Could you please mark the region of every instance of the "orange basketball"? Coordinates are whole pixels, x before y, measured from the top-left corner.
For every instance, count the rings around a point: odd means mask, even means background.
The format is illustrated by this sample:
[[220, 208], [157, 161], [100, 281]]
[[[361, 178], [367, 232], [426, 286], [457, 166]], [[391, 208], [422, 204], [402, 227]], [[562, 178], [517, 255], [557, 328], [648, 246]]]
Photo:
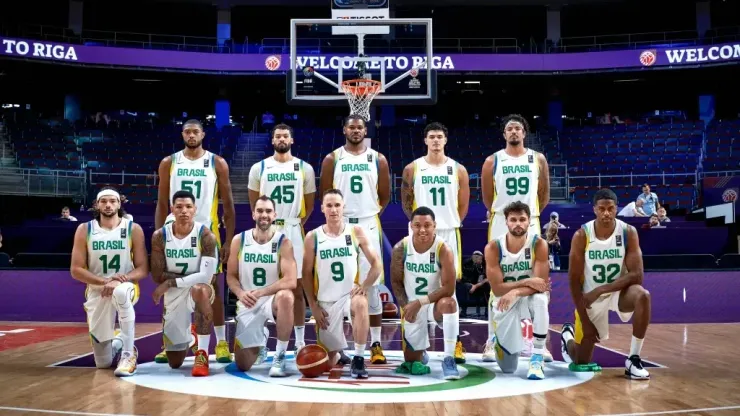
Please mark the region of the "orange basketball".
[[305, 377], [314, 378], [329, 370], [328, 353], [324, 348], [319, 345], [308, 345], [300, 350], [296, 358], [296, 365], [298, 369]]
[[399, 310], [397, 306], [393, 303], [387, 302], [389, 303], [384, 303], [383, 308], [383, 318], [388, 319], [390, 319], [397, 318]]

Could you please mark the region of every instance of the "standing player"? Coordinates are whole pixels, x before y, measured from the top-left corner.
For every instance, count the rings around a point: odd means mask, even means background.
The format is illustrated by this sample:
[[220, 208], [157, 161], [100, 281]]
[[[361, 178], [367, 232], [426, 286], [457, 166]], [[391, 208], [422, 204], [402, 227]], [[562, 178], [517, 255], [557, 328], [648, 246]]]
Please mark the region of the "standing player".
[[[303, 274], [302, 282], [309, 305], [316, 322], [317, 342], [329, 351], [329, 361], [332, 366], [338, 362], [342, 350], [347, 347], [343, 326], [345, 317], [351, 319], [355, 349], [355, 354], [351, 362], [351, 377], [356, 378], [367, 378], [368, 374], [364, 363], [364, 356], [369, 322], [367, 293], [380, 275], [382, 268], [382, 263], [370, 240], [361, 226], [346, 223], [343, 215], [344, 203], [342, 193], [335, 189], [329, 189], [323, 196], [321, 209], [326, 218], [326, 224], [310, 231], [306, 237], [302, 270]], [[364, 282], [360, 283], [359, 266], [359, 256], [362, 251], [370, 263], [370, 269]]]
[[248, 371], [255, 362], [264, 343], [264, 325], [267, 320], [275, 320], [277, 328], [277, 349], [269, 375], [273, 377], [285, 377], [285, 352], [287, 348], [293, 323], [293, 291], [296, 285], [296, 266], [291, 240], [272, 226], [276, 217], [275, 205], [271, 199], [261, 195], [252, 205], [256, 227], [234, 237], [227, 270], [227, 282], [231, 290], [239, 300], [237, 304], [235, 355], [236, 364], [240, 371]]
[[561, 337], [564, 358], [577, 364], [586, 364], [591, 362], [595, 343], [608, 339], [609, 331], [609, 311], [615, 311], [623, 323], [627, 321], [634, 315], [632, 338], [629, 357], [625, 363], [625, 376], [632, 379], [649, 379], [650, 375], [644, 368], [640, 356], [641, 349], [651, 317], [651, 301], [649, 292], [643, 287], [643, 260], [637, 232], [635, 228], [617, 219], [617, 198], [613, 191], [601, 188], [594, 196], [593, 203], [596, 219], [584, 224], [573, 236], [569, 259], [569, 277], [571, 293], [576, 306], [575, 327], [567, 322], [563, 327]]
[[[405, 167], [403, 173], [402, 195], [403, 209], [410, 221], [413, 211], [418, 207], [427, 207], [434, 212], [436, 221], [436, 235], [446, 243], [453, 254], [456, 280], [462, 276], [461, 242], [459, 228], [468, 211], [470, 195], [468, 172], [465, 167], [445, 155], [448, 131], [444, 125], [435, 122], [427, 125], [424, 130], [424, 140], [427, 147], [427, 155], [416, 160]], [[455, 362], [464, 364], [465, 360], [462, 344], [458, 339], [455, 351]]]
[[[385, 156], [366, 146], [364, 142], [367, 133], [366, 122], [360, 115], [349, 115], [344, 122], [345, 145], [326, 156], [322, 163], [320, 178], [320, 187], [322, 195], [330, 189], [338, 189], [344, 197], [344, 221], [351, 226], [359, 226], [363, 228], [375, 253], [379, 256], [381, 263], [381, 273], [370, 285], [367, 295], [370, 318], [371, 346], [371, 364], [383, 364], [387, 362], [381, 345], [382, 316], [383, 308], [379, 293], [378, 286], [383, 280], [382, 270], [383, 234], [379, 218], [390, 201], [390, 170]], [[364, 284], [369, 275], [371, 264], [364, 252], [360, 256], [360, 282]]]
[[549, 323], [548, 298], [546, 294], [549, 290], [549, 248], [547, 242], [536, 234], [528, 233], [530, 222], [529, 206], [521, 202], [513, 202], [504, 209], [504, 216], [507, 221], [508, 233], [503, 236], [488, 243], [485, 249], [486, 273], [493, 292], [491, 321], [494, 323], [496, 359], [503, 373], [513, 373], [517, 370], [520, 353], [524, 348], [524, 341], [521, 326], [522, 319], [531, 319], [533, 323], [534, 346], [527, 377], [534, 380], [544, 380], [544, 360], [545, 346]]
[[[531, 215], [529, 233], [539, 234], [540, 230], [539, 215], [548, 203], [550, 196], [549, 167], [544, 155], [533, 150], [524, 147], [524, 141], [530, 129], [527, 121], [522, 116], [514, 114], [504, 118], [502, 122], [502, 130], [506, 143], [505, 148], [486, 158], [481, 171], [481, 185], [484, 204], [491, 214], [489, 221], [488, 241], [491, 241], [505, 235], [508, 231], [505, 217], [503, 213], [504, 208], [513, 202], [522, 202], [528, 205]], [[484, 347], [483, 360], [489, 362], [494, 361], [493, 338], [493, 324], [489, 318], [489, 340]], [[547, 362], [553, 361], [551, 354], [547, 350], [544, 357]]]
[[[195, 220], [208, 228], [216, 238], [217, 250], [221, 242], [220, 238], [218, 212], [219, 198], [223, 201], [224, 209], [223, 217], [226, 231], [225, 242], [216, 255], [224, 264], [228, 261], [229, 245], [235, 234], [235, 210], [232, 195], [227, 162], [221, 157], [205, 150], [202, 145], [205, 134], [202, 124], [197, 120], [189, 120], [184, 123], [182, 133], [185, 149], [163, 159], [159, 166], [159, 186], [155, 220], [155, 230], [174, 220], [173, 214], [168, 217], [168, 209], [175, 192], [182, 190], [189, 191], [195, 196], [196, 216]], [[217, 283], [216, 275], [211, 283], [214, 290], [213, 319], [217, 342], [215, 350], [218, 362], [227, 363], [232, 361], [225, 333], [224, 306]], [[161, 363], [167, 362], [167, 356], [164, 351], [155, 357], [155, 361]], [[216, 273], [221, 273], [221, 264], [219, 264]]]
[[[391, 275], [394, 294], [401, 309], [402, 340], [406, 371], [416, 376], [429, 372], [425, 365], [428, 359], [426, 349], [430, 348], [428, 322], [435, 322], [443, 328], [444, 348], [444, 357], [442, 365], [444, 380], [456, 380], [460, 378], [455, 359], [456, 346], [459, 341], [459, 316], [457, 303], [453, 297], [455, 289], [455, 264], [453, 251], [436, 232], [435, 212], [423, 206], [413, 210], [411, 217], [411, 237], [405, 237], [393, 247]], [[421, 362], [421, 367], [415, 362]]]
[[[135, 319], [134, 305], [138, 302], [139, 292], [138, 281], [147, 276], [149, 272], [144, 233], [140, 226], [124, 218], [125, 213], [121, 208], [120, 194], [114, 189], [107, 186], [99, 192], [96, 199], [96, 210], [93, 221], [78, 225], [75, 233], [70, 272], [73, 278], [87, 285], [84, 306], [87, 316], [95, 363], [97, 368], [110, 368], [118, 351], [123, 351], [114, 374], [119, 377], [130, 376], [136, 374], [137, 358], [134, 345]], [[117, 312], [120, 328], [120, 335], [113, 329]]]
[[[279, 124], [272, 129], [272, 144], [275, 152], [273, 156], [253, 165], [249, 173], [249, 200], [253, 210], [256, 202], [260, 196], [267, 196], [274, 202], [275, 208], [277, 230], [284, 234], [292, 243], [295, 261], [298, 266], [297, 279], [301, 279], [304, 231], [303, 227], [313, 211], [316, 188], [315, 172], [311, 165], [293, 156], [291, 152], [293, 141], [293, 129], [285, 124]], [[302, 285], [298, 284], [293, 291], [294, 299], [295, 353], [305, 345], [304, 330], [306, 309]]]
[[192, 377], [209, 376], [208, 352], [213, 314], [212, 304], [215, 292], [210, 284], [218, 266], [216, 238], [206, 225], [196, 222], [196, 199], [190, 191], [179, 191], [174, 194], [172, 201], [172, 211], [175, 217], [175, 221], [154, 232], [152, 236], [152, 251], [150, 261], [153, 280], [158, 284], [152, 295], [154, 302], [157, 306], [164, 295], [163, 335], [168, 363], [174, 369], [179, 368], [185, 359], [191, 340], [191, 314], [198, 311], [195, 315], [198, 349], [195, 354]]

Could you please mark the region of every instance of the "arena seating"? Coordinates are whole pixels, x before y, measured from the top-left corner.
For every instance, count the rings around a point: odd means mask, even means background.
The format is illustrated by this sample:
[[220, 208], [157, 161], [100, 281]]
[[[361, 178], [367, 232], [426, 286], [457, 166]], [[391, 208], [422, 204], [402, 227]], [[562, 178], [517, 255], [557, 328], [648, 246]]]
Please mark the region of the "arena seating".
[[728, 120], [715, 123], [711, 123], [707, 130], [707, 142], [705, 155], [705, 159], [702, 164], [704, 171], [727, 171], [740, 169], [740, 120]]

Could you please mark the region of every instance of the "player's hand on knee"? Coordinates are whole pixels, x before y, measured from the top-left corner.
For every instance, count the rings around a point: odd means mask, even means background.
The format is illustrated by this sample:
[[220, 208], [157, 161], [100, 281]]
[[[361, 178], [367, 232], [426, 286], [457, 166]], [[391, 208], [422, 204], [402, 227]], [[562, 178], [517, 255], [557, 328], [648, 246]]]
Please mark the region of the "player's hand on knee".
[[527, 280], [527, 286], [536, 291], [541, 293], [548, 292], [549, 288], [548, 282], [543, 279], [539, 277], [532, 277]]
[[169, 288], [168, 282], [166, 279], [165, 282], [164, 282], [157, 286], [157, 287], [152, 294], [152, 298], [155, 304], [155, 305], [159, 305], [161, 299], [166, 292]]
[[105, 284], [101, 293], [101, 297], [111, 297], [113, 293], [113, 291], [117, 286], [121, 284], [122, 283], [116, 280], [110, 280]]
[[318, 327], [324, 330], [328, 329], [328, 313], [321, 307], [317, 305], [311, 307], [311, 311], [314, 318]]
[[256, 294], [256, 291], [244, 291], [239, 298], [239, 299], [247, 308], [251, 308], [255, 306], [259, 298], [258, 294]]
[[350, 297], [354, 297], [356, 295], [360, 295], [365, 296], [366, 294], [365, 288], [363, 286], [359, 285], [354, 285], [353, 289], [351, 290]]
[[507, 293], [498, 300], [498, 311], [504, 312], [509, 309], [509, 308], [516, 300], [517, 296], [514, 291], [510, 291]]
[[417, 300], [408, 303], [403, 309], [403, 314], [404, 320], [411, 323], [415, 322], [417, 315], [421, 307], [421, 303]]
[[584, 294], [581, 298], [581, 306], [585, 309], [590, 309], [591, 305], [598, 299], [600, 295], [599, 294], [596, 290], [593, 290], [589, 292]]
[[128, 276], [124, 274], [118, 273], [111, 278], [113, 280], [119, 281], [120, 283], [124, 283], [129, 281]]

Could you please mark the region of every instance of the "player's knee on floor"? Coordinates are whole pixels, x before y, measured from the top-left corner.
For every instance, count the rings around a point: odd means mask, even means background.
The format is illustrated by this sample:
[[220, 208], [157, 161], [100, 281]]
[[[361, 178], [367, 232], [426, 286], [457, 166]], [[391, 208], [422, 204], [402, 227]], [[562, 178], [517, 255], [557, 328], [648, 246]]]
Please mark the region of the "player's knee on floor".
[[95, 364], [98, 369], [107, 369], [111, 367], [113, 363], [113, 357], [112, 342], [111, 340], [100, 343], [93, 341], [93, 352]]
[[240, 349], [235, 352], [235, 361], [238, 369], [244, 372], [249, 371], [255, 362], [259, 354], [259, 347], [255, 347], [253, 348], [244, 348]]
[[496, 360], [502, 372], [506, 374], [510, 374], [516, 371], [518, 366], [520, 353], [517, 353], [512, 355], [502, 350], [497, 345], [496, 350]]
[[173, 369], [177, 369], [181, 367], [187, 355], [187, 344], [182, 344], [174, 347], [178, 348], [184, 345], [185, 349], [181, 351], [179, 350], [171, 350], [165, 351], [168, 359], [168, 363], [169, 367]]
[[445, 297], [437, 300], [438, 307], [440, 312], [444, 314], [452, 314], [457, 312], [457, 302], [451, 297]]

